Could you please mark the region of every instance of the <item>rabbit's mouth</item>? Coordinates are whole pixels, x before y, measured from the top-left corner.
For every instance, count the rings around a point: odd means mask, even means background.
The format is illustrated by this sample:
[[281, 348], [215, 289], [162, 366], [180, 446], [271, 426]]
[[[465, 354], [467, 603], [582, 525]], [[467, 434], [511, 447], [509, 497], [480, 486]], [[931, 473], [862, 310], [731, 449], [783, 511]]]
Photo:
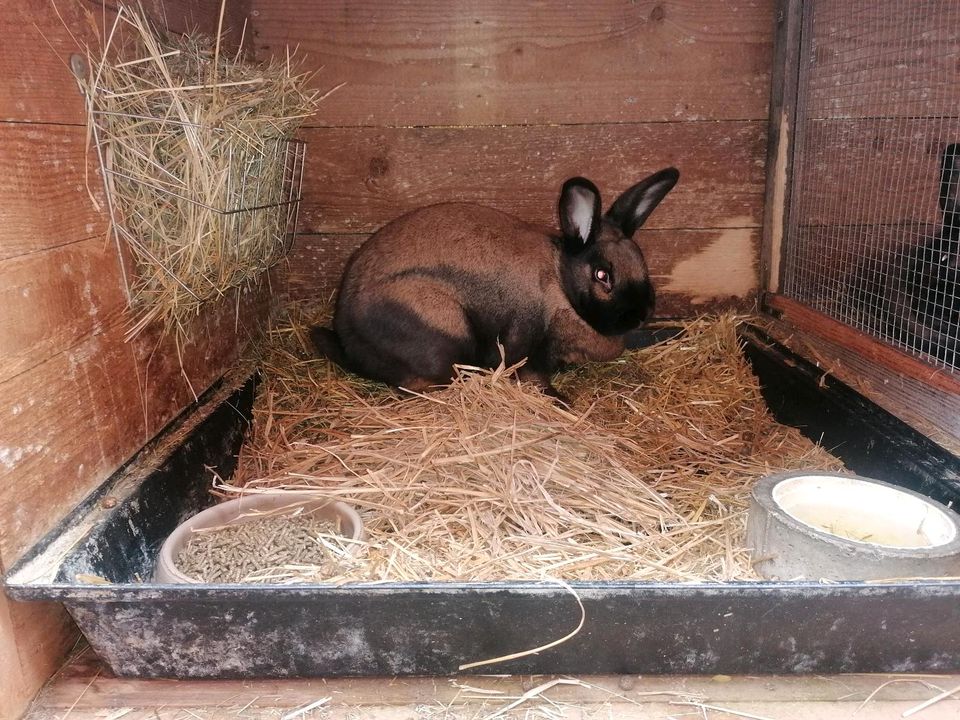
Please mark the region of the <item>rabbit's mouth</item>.
[[655, 295], [652, 285], [648, 282], [637, 282], [618, 289], [608, 301], [591, 303], [582, 317], [598, 332], [604, 335], [622, 335], [641, 326], [652, 317], [655, 306]]

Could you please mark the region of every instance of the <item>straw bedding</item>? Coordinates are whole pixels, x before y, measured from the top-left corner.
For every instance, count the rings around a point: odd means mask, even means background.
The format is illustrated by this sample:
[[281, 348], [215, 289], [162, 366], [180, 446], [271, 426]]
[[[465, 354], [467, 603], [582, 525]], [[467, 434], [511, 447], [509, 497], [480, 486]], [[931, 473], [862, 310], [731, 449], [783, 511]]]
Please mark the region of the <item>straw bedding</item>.
[[644, 350], [629, 352], [615, 363], [587, 365], [558, 377], [557, 386], [573, 401], [570, 410], [517, 381], [513, 367], [487, 371], [463, 367], [451, 386], [426, 395], [404, 395], [346, 374], [322, 359], [313, 359], [305, 329], [318, 317], [295, 307], [288, 322], [273, 331], [273, 345], [262, 360], [265, 376], [255, 411], [255, 429], [241, 452], [240, 466], [230, 483], [217, 482], [217, 492], [228, 494], [276, 489], [308, 489], [352, 503], [364, 517], [368, 538], [360, 547], [343, 547], [339, 562], [319, 568], [275, 567], [273, 582], [333, 581], [542, 579], [712, 581], [755, 578], [743, 540], [750, 485], [764, 474], [793, 468], [841, 469], [839, 461], [792, 429], [777, 424], [768, 414], [755, 378], [739, 352], [734, 316], [689, 321], [680, 337]]

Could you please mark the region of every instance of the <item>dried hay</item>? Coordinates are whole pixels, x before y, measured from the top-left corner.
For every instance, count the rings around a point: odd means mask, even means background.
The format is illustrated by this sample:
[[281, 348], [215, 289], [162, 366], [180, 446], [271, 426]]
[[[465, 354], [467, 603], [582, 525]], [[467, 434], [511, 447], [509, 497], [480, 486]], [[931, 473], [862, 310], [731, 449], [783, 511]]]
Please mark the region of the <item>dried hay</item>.
[[793, 468], [840, 469], [839, 461], [792, 429], [777, 424], [768, 414], [755, 378], [739, 351], [734, 316], [693, 320], [678, 339], [625, 355], [614, 363], [589, 365], [560, 376], [558, 385], [574, 402], [571, 410], [517, 381], [512, 367], [487, 371], [464, 367], [453, 385], [427, 395], [403, 396], [340, 371], [324, 360], [312, 359], [305, 329], [314, 319], [295, 309], [288, 324], [274, 331], [275, 344], [263, 361], [265, 377], [255, 411], [255, 430], [242, 451], [240, 466], [230, 484], [218, 483], [219, 492], [232, 493], [279, 489], [311, 490], [352, 503], [363, 514], [369, 542], [333, 575], [277, 567], [274, 582], [540, 579], [713, 581], [756, 578], [744, 543], [745, 513], [751, 484], [762, 475]]
[[114, 23], [100, 36], [95, 18], [88, 14], [101, 47], [88, 50], [89, 77], [82, 81], [103, 167], [114, 235], [129, 250], [135, 265], [129, 296], [139, 314], [130, 336], [157, 320], [169, 331], [196, 313], [201, 305], [251, 281], [283, 257], [296, 212], [305, 146], [290, 139], [306, 117], [313, 113], [320, 98], [307, 88], [308, 76], [298, 70], [290, 56], [255, 65], [221, 47], [221, 38], [167, 33], [150, 21], [142, 8], [119, 7]]

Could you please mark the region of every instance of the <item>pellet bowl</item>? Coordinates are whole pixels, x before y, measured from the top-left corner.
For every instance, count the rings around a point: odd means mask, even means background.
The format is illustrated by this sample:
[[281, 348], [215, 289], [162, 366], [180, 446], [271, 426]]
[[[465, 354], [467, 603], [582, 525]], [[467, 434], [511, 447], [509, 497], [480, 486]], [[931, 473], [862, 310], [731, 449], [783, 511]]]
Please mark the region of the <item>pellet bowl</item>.
[[310, 513], [324, 520], [336, 523], [344, 537], [357, 541], [363, 537], [363, 523], [358, 513], [349, 505], [307, 492], [277, 492], [247, 495], [213, 506], [194, 515], [179, 525], [165, 540], [160, 550], [154, 575], [155, 581], [161, 583], [201, 583], [201, 581], [182, 572], [174, 563], [193, 533], [199, 530], [228, 525], [243, 524], [263, 518], [265, 514], [280, 515]]

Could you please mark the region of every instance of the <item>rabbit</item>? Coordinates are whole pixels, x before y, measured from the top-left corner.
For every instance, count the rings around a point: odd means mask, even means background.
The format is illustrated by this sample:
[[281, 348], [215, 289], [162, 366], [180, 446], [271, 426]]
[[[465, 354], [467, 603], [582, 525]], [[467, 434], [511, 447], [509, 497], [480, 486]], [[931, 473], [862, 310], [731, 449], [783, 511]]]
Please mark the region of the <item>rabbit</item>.
[[905, 268], [905, 275], [890, 292], [892, 325], [907, 345], [949, 364], [956, 364], [958, 345], [960, 341], [960, 144], [954, 143], [945, 147], [941, 163], [939, 205], [942, 215], [941, 228], [937, 236], [911, 249]]
[[654, 312], [655, 294], [641, 250], [632, 237], [679, 179], [679, 172], [671, 167], [655, 173], [625, 191], [603, 215], [598, 187], [583, 177], [571, 177], [562, 186], [559, 198], [559, 231], [536, 226], [489, 207], [466, 203], [443, 203], [417, 209], [387, 224], [358, 248], [347, 262], [336, 302], [332, 328], [313, 327], [310, 335], [318, 352], [343, 367], [366, 378], [418, 392], [451, 382], [455, 364], [494, 368], [503, 360], [509, 366], [526, 359], [517, 376], [558, 398], [550, 378], [561, 366], [616, 358], [624, 351], [624, 334], [644, 323]]

